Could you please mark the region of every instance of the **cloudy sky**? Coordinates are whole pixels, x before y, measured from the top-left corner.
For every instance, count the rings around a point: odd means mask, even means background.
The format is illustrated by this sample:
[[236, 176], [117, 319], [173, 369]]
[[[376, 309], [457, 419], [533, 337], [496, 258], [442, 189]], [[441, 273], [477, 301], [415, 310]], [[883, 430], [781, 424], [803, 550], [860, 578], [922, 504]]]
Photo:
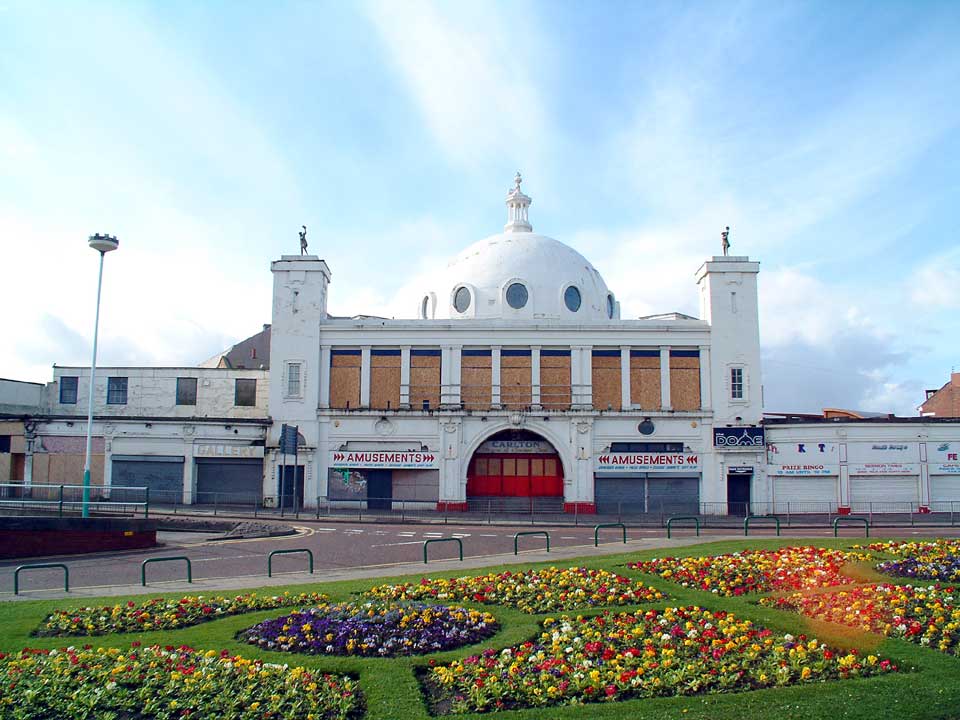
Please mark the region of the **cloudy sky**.
[[101, 328], [102, 364], [195, 364], [270, 322], [270, 259], [298, 251], [297, 229], [308, 224], [310, 247], [332, 267], [331, 312], [410, 317], [432, 273], [457, 250], [502, 228], [504, 197], [516, 169], [523, 170], [534, 229], [573, 245], [593, 262], [622, 302], [623, 318], [673, 310], [697, 314], [694, 272], [705, 257], [719, 252], [721, 227], [731, 225], [732, 252], [761, 260], [761, 325], [767, 410], [813, 411], [828, 405], [913, 414], [925, 388], [940, 387], [960, 360], [960, 6], [955, 2], [540, 2], [522, 3], [60, 2], [0, 0], [0, 276], [6, 323], [0, 377], [49, 381], [52, 364], [88, 364], [98, 257], [85, 244], [93, 231], [117, 234], [121, 250], [107, 256]]

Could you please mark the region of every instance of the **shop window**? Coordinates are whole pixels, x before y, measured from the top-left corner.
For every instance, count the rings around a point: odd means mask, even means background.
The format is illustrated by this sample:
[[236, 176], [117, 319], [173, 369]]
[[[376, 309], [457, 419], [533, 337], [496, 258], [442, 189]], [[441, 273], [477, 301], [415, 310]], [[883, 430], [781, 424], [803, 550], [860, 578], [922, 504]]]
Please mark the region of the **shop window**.
[[239, 406], [252, 407], [256, 405], [256, 379], [238, 378], [235, 382], [235, 406]]
[[127, 402], [128, 378], [124, 377], [108, 377], [107, 398], [107, 404], [116, 405], [125, 405]]
[[59, 401], [62, 404], [76, 404], [78, 395], [78, 377], [74, 376], [64, 376], [60, 378]]
[[197, 378], [192, 378], [183, 377], [177, 378], [176, 385], [176, 405], [193, 406], [197, 404]]

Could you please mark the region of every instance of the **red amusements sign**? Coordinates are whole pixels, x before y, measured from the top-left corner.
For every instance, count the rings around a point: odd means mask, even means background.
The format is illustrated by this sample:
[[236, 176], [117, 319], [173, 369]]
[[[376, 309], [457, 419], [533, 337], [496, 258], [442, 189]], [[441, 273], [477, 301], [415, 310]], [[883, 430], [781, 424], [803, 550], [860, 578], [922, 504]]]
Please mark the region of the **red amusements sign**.
[[439, 459], [436, 453], [411, 451], [386, 451], [332, 451], [329, 456], [329, 465], [333, 468], [370, 468], [393, 469], [435, 469], [439, 467]]
[[651, 453], [612, 453], [598, 456], [595, 471], [633, 472], [662, 472], [685, 471], [699, 471], [700, 467], [698, 455], [689, 453], [667, 453], [663, 454]]

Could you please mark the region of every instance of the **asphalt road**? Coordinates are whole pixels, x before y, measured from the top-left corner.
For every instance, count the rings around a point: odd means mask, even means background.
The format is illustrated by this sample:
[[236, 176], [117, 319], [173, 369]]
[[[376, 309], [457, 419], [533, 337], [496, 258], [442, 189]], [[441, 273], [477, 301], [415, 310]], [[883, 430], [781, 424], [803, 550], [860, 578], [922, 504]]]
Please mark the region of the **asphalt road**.
[[[586, 555], [593, 546], [593, 527], [551, 527], [467, 525], [391, 525], [296, 521], [297, 535], [277, 538], [208, 541], [212, 535], [182, 532], [157, 533], [164, 545], [150, 550], [0, 562], [0, 597], [11, 598], [15, 566], [28, 562], [68, 562], [72, 590], [139, 585], [141, 563], [148, 558], [187, 556], [191, 561], [194, 580], [238, 579], [251, 578], [247, 586], [260, 585], [267, 573], [267, 556], [271, 551], [307, 548], [313, 551], [316, 575], [308, 576], [306, 554], [275, 556], [272, 573], [293, 582], [325, 579], [323, 571], [382, 569], [383, 576], [394, 568], [422, 562], [425, 540], [456, 537], [462, 541], [465, 559], [514, 554], [514, 533], [546, 530], [550, 532], [551, 548], [568, 556], [574, 548], [583, 547]], [[62, 590], [62, 573], [58, 570], [34, 570], [21, 574], [21, 596], [44, 597], [43, 590]], [[148, 565], [147, 576], [149, 585], [162, 590], [164, 583], [185, 579], [185, 563], [171, 562]], [[882, 528], [883, 536], [960, 536], [960, 528], [909, 528]], [[456, 542], [432, 543], [429, 548], [430, 562], [457, 558]], [[544, 559], [545, 540], [542, 536], [520, 537], [520, 555], [532, 553]], [[631, 540], [662, 538], [667, 545], [663, 529], [630, 529], [628, 533]], [[612, 551], [621, 542], [618, 529], [601, 529], [600, 542]], [[832, 537], [832, 528], [796, 530], [795, 537]], [[701, 538], [736, 536], [737, 532], [727, 529], [703, 529]], [[841, 528], [842, 537], [863, 537], [861, 527]], [[674, 537], [692, 540], [693, 528], [674, 528]], [[751, 537], [772, 537], [773, 528], [751, 528]]]

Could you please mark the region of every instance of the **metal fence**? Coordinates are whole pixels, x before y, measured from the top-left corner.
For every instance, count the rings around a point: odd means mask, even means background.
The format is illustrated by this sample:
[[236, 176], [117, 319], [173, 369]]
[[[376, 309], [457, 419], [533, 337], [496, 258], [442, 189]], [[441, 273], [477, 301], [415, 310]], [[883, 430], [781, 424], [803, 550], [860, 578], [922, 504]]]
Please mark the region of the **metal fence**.
[[[0, 485], [0, 514], [11, 515], [33, 515], [62, 517], [82, 514], [84, 503], [84, 485], [56, 485], [42, 484], [28, 485], [7, 483]], [[109, 486], [88, 486], [89, 494], [88, 507], [91, 513], [100, 516], [130, 515], [148, 517], [151, 499], [148, 487]]]

